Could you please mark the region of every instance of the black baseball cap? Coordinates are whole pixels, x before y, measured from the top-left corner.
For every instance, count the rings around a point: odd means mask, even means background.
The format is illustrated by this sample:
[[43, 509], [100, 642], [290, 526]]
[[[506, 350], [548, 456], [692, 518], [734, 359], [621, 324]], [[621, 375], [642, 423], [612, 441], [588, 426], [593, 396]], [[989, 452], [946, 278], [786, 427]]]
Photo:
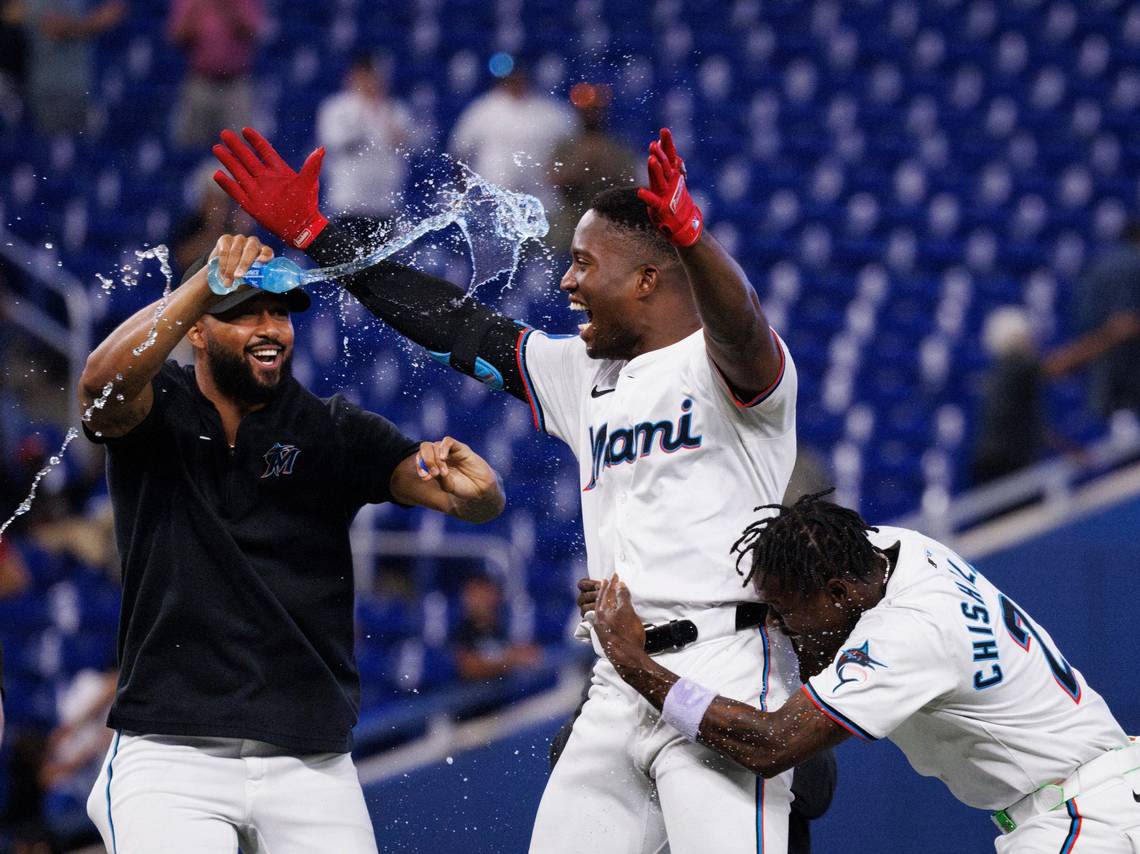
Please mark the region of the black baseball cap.
[[[242, 287], [227, 295], [217, 303], [207, 310], [208, 314], [215, 315], [222, 314], [255, 297], [266, 292], [252, 287]], [[285, 297], [290, 312], [294, 313], [306, 311], [311, 306], [311, 297], [298, 287], [277, 295]], [[204, 255], [191, 265], [182, 276], [179, 285], [184, 283], [204, 267], [208, 260], [208, 256]]]

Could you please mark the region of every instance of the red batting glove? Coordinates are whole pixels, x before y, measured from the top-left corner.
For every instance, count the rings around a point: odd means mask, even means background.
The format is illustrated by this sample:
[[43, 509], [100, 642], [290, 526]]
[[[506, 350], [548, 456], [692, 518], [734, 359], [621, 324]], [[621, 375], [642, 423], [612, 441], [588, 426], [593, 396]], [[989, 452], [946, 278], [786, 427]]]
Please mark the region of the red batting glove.
[[703, 228], [703, 217], [688, 191], [685, 178], [686, 172], [683, 161], [676, 152], [671, 133], [666, 127], [660, 130], [660, 139], [651, 143], [649, 147], [648, 170], [650, 187], [638, 189], [638, 197], [646, 203], [650, 219], [657, 227], [674, 245], [682, 247], [692, 246], [700, 238]]
[[212, 146], [213, 153], [230, 174], [217, 170], [213, 176], [218, 185], [261, 225], [281, 239], [300, 249], [305, 249], [329, 223], [318, 209], [319, 174], [325, 151], [323, 147], [316, 149], [308, 156], [299, 172], [295, 172], [279, 155], [270, 143], [256, 131], [248, 127], [243, 129], [242, 135], [252, 148], [230, 130], [221, 131], [222, 143]]

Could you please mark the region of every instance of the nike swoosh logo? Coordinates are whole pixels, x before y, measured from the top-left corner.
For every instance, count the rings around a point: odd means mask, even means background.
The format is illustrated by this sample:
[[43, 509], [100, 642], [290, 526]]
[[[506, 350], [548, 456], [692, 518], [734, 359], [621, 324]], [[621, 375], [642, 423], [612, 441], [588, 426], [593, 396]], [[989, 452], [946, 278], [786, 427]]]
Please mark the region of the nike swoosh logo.
[[1140, 793], [1133, 791], [1132, 795], [1133, 795], [1134, 800], [1138, 803], [1140, 803]]
[[597, 398], [616, 391], [616, 388], [614, 388], [599, 390], [595, 384], [591, 391], [591, 398]]

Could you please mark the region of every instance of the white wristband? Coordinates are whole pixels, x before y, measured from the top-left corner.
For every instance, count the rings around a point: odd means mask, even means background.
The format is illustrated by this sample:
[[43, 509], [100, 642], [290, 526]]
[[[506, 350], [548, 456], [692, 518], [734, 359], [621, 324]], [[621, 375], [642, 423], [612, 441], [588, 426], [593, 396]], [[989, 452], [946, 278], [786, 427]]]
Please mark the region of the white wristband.
[[700, 724], [709, 706], [717, 696], [715, 692], [685, 678], [680, 678], [669, 690], [662, 707], [662, 718], [692, 741], [697, 740]]

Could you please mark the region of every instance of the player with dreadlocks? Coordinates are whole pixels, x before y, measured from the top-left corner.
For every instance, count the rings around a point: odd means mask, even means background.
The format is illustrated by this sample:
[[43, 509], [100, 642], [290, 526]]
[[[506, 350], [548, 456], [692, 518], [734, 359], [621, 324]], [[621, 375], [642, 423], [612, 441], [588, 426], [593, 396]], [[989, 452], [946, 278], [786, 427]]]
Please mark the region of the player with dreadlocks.
[[[731, 549], [737, 556], [737, 571], [743, 574], [746, 586], [760, 574], [764, 589], [779, 591], [781, 596], [789, 592], [811, 597], [823, 592], [832, 578], [867, 583], [877, 576], [884, 581], [894, 556], [873, 544], [866, 535], [880, 530], [868, 525], [856, 511], [820, 499], [834, 491], [828, 490], [803, 496], [790, 508], [776, 503], [757, 507], [755, 511], [780, 511], [775, 515], [765, 516], [748, 525]], [[792, 631], [769, 597], [769, 619], [789, 636], [800, 660], [801, 677], [804, 681], [824, 668], [834, 655], [840, 642], [849, 635], [861, 611], [853, 607], [839, 608], [837, 602], [831, 603], [839, 610], [822, 609], [825, 616], [846, 616], [843, 625], [822, 625], [809, 632]], [[749, 555], [752, 562], [746, 574], [739, 566]]]
[[1140, 746], [1131, 743], [1102, 699], [1064, 658], [1046, 631], [972, 566], [947, 547], [913, 530], [869, 526], [857, 512], [824, 500], [826, 492], [805, 496], [790, 507], [770, 504], [756, 509], [768, 515], [748, 526], [733, 547], [740, 560], [752, 560], [744, 581], [753, 584], [770, 609], [766, 631], [779, 631], [793, 639], [804, 680], [804, 689], [772, 713], [727, 698], [663, 667], [644, 652], [644, 629], [623, 582], [615, 575], [579, 602], [594, 607], [594, 629], [617, 674], [657, 708], [666, 724], [763, 776], [774, 775], [853, 735], [867, 741], [890, 737], [920, 774], [940, 777], [962, 803], [989, 811], [1003, 834], [996, 839], [997, 854], [1068, 854], [1079, 837], [1081, 850], [1131, 854], [1140, 838]]

